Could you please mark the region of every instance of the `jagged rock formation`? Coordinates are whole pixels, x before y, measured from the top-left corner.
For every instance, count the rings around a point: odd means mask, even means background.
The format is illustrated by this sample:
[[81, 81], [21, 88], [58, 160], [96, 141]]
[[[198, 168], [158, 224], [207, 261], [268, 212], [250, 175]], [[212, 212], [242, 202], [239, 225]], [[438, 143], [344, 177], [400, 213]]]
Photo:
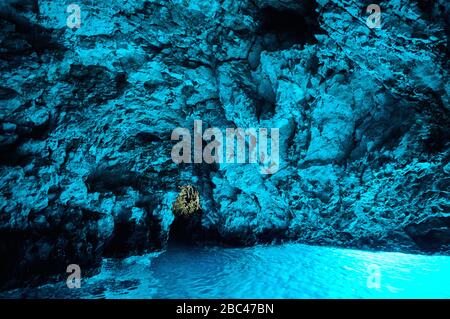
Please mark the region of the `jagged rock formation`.
[[[365, 25], [367, 1], [345, 0], [288, 1], [274, 0], [233, 1], [227, 0], [78, 1], [81, 8], [81, 28], [72, 30], [66, 26], [66, 0], [7, 0], [0, 9], [0, 123], [0, 252], [1, 256], [0, 287], [11, 287], [38, 274], [64, 273], [69, 263], [95, 267], [102, 256], [122, 256], [165, 247], [173, 218], [172, 207], [178, 192], [177, 187], [192, 184], [200, 191], [203, 239], [242, 245], [281, 240], [298, 240], [305, 243], [395, 250], [448, 253], [450, 248], [450, 205], [448, 40], [449, 6], [446, 1], [382, 1], [382, 29], [370, 29]], [[213, 127], [279, 127], [281, 136], [281, 170], [273, 176], [262, 176], [255, 165], [174, 164], [171, 159], [171, 131], [177, 127], [191, 128], [196, 118]]]

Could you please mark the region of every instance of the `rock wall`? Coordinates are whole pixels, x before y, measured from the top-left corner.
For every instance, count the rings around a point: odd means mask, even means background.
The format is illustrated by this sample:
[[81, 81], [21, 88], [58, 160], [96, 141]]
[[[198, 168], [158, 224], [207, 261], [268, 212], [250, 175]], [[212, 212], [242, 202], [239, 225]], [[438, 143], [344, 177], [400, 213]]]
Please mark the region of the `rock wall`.
[[[193, 239], [239, 245], [294, 240], [312, 244], [405, 251], [449, 253], [450, 249], [450, 184], [448, 46], [449, 4], [445, 1], [379, 1], [382, 12], [381, 29], [370, 29], [366, 24], [368, 1], [344, 0], [289, 1], [273, 0], [233, 1], [229, 0], [73, 1], [81, 7], [81, 28], [67, 27], [67, 0], [7, 0], [0, 6], [0, 255], [0, 287], [12, 287], [39, 275], [63, 273], [69, 263], [95, 268], [102, 256], [124, 256], [165, 248], [173, 219], [172, 208], [180, 186], [193, 185], [200, 193], [202, 212], [201, 226]], [[175, 164], [171, 159], [171, 131], [177, 127], [193, 128], [193, 120], [202, 120], [205, 127], [280, 128], [280, 171], [273, 175], [261, 175], [256, 165]]]

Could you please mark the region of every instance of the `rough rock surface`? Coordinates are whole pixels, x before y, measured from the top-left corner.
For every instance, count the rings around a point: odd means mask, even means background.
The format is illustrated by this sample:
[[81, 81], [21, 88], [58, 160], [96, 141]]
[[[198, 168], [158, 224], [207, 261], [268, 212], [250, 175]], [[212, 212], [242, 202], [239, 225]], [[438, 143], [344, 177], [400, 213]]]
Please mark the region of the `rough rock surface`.
[[[67, 0], [8, 0], [0, 6], [0, 256], [0, 287], [12, 287], [39, 274], [64, 273], [68, 264], [95, 266], [102, 256], [122, 256], [165, 248], [173, 219], [172, 206], [181, 185], [193, 185], [201, 192], [202, 222], [195, 239], [242, 245], [294, 239], [305, 243], [391, 250], [449, 253], [450, 249], [450, 125], [448, 41], [449, 7], [448, 1], [381, 1], [382, 28], [370, 30], [366, 25], [368, 1], [344, 0], [289, 1], [275, 0], [232, 1], [226, 0], [73, 1], [81, 6], [81, 28], [67, 28]], [[275, 175], [261, 175], [256, 165], [174, 164], [171, 159], [171, 131], [177, 127], [192, 128], [195, 119], [202, 119], [205, 127], [280, 128], [281, 169]]]

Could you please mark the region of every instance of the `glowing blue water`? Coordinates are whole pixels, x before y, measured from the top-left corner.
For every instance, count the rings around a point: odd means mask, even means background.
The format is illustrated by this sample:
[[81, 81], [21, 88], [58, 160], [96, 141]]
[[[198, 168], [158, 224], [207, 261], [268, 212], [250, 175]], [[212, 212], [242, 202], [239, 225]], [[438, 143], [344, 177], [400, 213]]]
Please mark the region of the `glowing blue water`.
[[[100, 274], [90, 278], [83, 279], [81, 289], [68, 289], [64, 283], [54, 284], [26, 290], [22, 289], [3, 293], [0, 297], [82, 298], [450, 298], [450, 257], [412, 255], [397, 253], [379, 253], [308, 246], [297, 244], [290, 244], [281, 246], [260, 246], [248, 248], [175, 248], [163, 253], [128, 258], [123, 260], [108, 259], [104, 261]], [[372, 265], [380, 270], [379, 288], [368, 288], [369, 268]]]

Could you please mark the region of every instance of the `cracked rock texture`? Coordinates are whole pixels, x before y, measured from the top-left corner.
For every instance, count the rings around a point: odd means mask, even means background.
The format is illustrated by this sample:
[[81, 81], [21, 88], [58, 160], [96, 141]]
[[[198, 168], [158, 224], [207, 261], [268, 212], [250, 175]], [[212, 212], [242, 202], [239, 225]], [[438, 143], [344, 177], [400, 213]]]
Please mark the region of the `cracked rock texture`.
[[[244, 245], [292, 240], [312, 244], [417, 252], [450, 253], [450, 126], [448, 41], [449, 5], [447, 1], [379, 1], [382, 12], [381, 29], [368, 29], [366, 7], [374, 1], [338, 0], [295, 1], [269, 0], [237, 1], [223, 0], [73, 1], [81, 6], [81, 28], [72, 30], [66, 26], [67, 0], [7, 0], [0, 5], [0, 249], [0, 287], [9, 288], [49, 274], [64, 274], [68, 263], [94, 268], [104, 256], [118, 257], [166, 248], [169, 237], [178, 237], [170, 227], [173, 221], [172, 206], [181, 185], [194, 185], [200, 192], [202, 213], [194, 228], [190, 225], [192, 240]], [[280, 128], [280, 170], [274, 175], [260, 175], [257, 165], [174, 164], [171, 159], [171, 131], [179, 126], [193, 130], [193, 120], [203, 120], [203, 127]]]

